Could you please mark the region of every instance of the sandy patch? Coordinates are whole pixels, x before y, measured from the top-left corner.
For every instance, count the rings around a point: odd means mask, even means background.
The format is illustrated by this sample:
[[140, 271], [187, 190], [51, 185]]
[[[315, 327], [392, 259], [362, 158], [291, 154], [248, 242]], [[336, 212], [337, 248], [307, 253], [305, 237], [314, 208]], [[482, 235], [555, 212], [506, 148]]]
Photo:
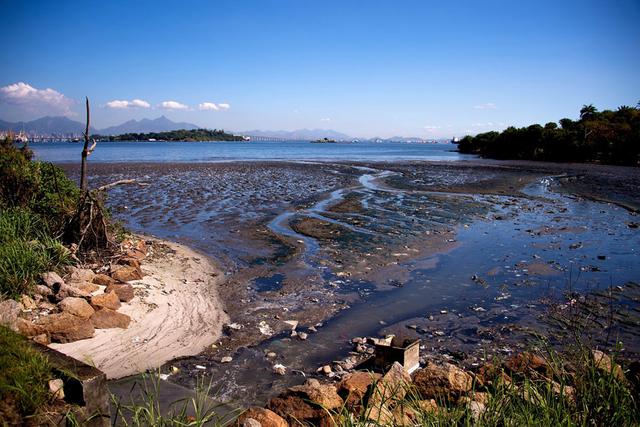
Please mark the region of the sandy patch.
[[156, 242], [168, 246], [169, 250], [148, 259], [142, 267], [144, 279], [131, 282], [135, 289], [135, 298], [117, 311], [131, 316], [132, 321], [128, 329], [97, 329], [94, 338], [67, 344], [50, 344], [52, 348], [93, 365], [105, 372], [109, 379], [121, 378], [159, 367], [164, 363], [176, 358], [197, 355], [220, 337], [223, 323], [228, 322], [228, 317], [223, 310], [218, 294], [217, 288], [223, 278], [208, 258], [184, 246], [167, 242]]

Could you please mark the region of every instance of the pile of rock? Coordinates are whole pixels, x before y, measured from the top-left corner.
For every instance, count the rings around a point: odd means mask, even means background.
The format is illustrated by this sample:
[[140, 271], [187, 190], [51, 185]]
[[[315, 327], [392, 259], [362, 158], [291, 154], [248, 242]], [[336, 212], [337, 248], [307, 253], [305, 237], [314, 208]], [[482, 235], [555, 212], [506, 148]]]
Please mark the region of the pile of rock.
[[[250, 407], [237, 420], [237, 426], [266, 427], [283, 427], [301, 425], [311, 425], [325, 427], [344, 424], [351, 425], [357, 420], [376, 425], [414, 426], [420, 423], [420, 413], [442, 413], [453, 408], [464, 408], [470, 416], [477, 419], [487, 410], [492, 396], [502, 396], [496, 392], [498, 387], [508, 387], [536, 404], [542, 404], [542, 398], [530, 389], [519, 385], [523, 378], [534, 378], [538, 383], [547, 384], [549, 389], [570, 399], [574, 398], [576, 392], [569, 386], [562, 386], [554, 381], [561, 375], [566, 375], [541, 357], [531, 353], [521, 353], [513, 356], [500, 365], [488, 363], [472, 371], [467, 371], [448, 363], [428, 363], [410, 376], [398, 361], [384, 374], [365, 371], [353, 371], [344, 375], [340, 381], [329, 384], [322, 384], [316, 379], [307, 379], [303, 385], [291, 387], [272, 399], [264, 408]], [[598, 369], [612, 373], [620, 382], [625, 380], [622, 369], [602, 352], [595, 350], [590, 353], [590, 362]], [[640, 368], [636, 368], [633, 375], [640, 378]]]
[[119, 328], [127, 328], [132, 320], [128, 315], [118, 312], [122, 304], [131, 301], [134, 297], [134, 287], [128, 282], [142, 279], [143, 275], [140, 264], [148, 252], [144, 241], [130, 241], [128, 247], [124, 248], [124, 255], [114, 264], [94, 269], [70, 267], [65, 271], [64, 278], [54, 272], [48, 272], [41, 275], [41, 283], [35, 286], [33, 295], [22, 295], [19, 302], [8, 300], [0, 303], [0, 317], [16, 331], [42, 344], [46, 345], [52, 342], [67, 343], [93, 337], [96, 329]]

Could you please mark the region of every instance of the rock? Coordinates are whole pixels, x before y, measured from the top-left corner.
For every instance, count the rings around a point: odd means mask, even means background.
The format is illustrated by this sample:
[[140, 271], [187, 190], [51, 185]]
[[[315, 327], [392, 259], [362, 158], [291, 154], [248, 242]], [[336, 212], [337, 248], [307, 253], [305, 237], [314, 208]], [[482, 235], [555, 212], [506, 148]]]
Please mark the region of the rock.
[[590, 356], [595, 368], [599, 370], [604, 373], [608, 373], [614, 375], [615, 378], [620, 381], [623, 381], [625, 377], [624, 373], [622, 369], [619, 365], [612, 361], [610, 357], [601, 351], [599, 350], [591, 350]]
[[34, 288], [34, 295], [39, 295], [45, 298], [49, 296], [54, 295], [53, 294], [52, 290], [48, 287], [43, 285], [37, 284]]
[[107, 287], [110, 285], [116, 284], [117, 282], [116, 280], [109, 276], [104, 274], [97, 274], [93, 279], [93, 283], [98, 285]]
[[277, 364], [273, 366], [273, 373], [279, 375], [283, 376], [286, 375], [286, 367], [280, 364]]
[[546, 376], [548, 369], [548, 363], [541, 357], [531, 353], [521, 353], [513, 356], [506, 361], [503, 365], [506, 370], [512, 373], [525, 373], [532, 370], [540, 373]]
[[37, 324], [27, 320], [23, 318], [17, 318], [15, 324], [15, 331], [20, 333], [25, 336], [32, 338], [46, 333], [45, 329], [41, 326]]
[[140, 242], [133, 243], [130, 247], [126, 252], [126, 255], [129, 257], [140, 260], [146, 258], [147, 248], [145, 241], [138, 241]]
[[96, 308], [107, 308], [113, 310], [118, 310], [121, 306], [120, 300], [118, 296], [113, 290], [108, 293], [101, 294], [91, 297], [91, 305]]
[[51, 342], [50, 336], [45, 333], [39, 335], [37, 335], [33, 337], [33, 341], [38, 343], [42, 345], [48, 346]]
[[445, 399], [452, 403], [457, 401], [463, 395], [472, 389], [473, 380], [470, 375], [453, 365], [446, 363], [440, 366], [429, 362], [424, 368], [416, 373], [413, 378], [413, 383], [421, 396], [427, 399]]
[[469, 402], [468, 407], [470, 411], [472, 416], [476, 421], [480, 419], [486, 410], [486, 408], [484, 404], [476, 401], [473, 401]]
[[105, 289], [105, 293], [110, 293], [111, 291], [115, 292], [121, 302], [128, 302], [132, 300], [135, 296], [135, 292], [133, 286], [128, 283], [124, 284], [111, 284]]
[[58, 306], [62, 311], [79, 317], [85, 319], [87, 319], [93, 315], [95, 311], [87, 301], [83, 298], [67, 297], [60, 302]]
[[55, 297], [55, 301], [59, 302], [60, 301], [68, 297], [87, 298], [91, 296], [88, 292], [84, 291], [73, 286], [70, 286], [64, 283], [59, 285], [58, 289], [54, 289]]
[[96, 284], [92, 283], [92, 281], [96, 275], [92, 270], [88, 269], [83, 269], [73, 268], [70, 277], [66, 281], [67, 284], [78, 288], [89, 293], [99, 290], [99, 288]]
[[220, 363], [229, 363], [233, 361], [232, 357], [226, 356], [227, 357], [223, 357], [220, 361]]
[[284, 418], [290, 425], [309, 424], [325, 427], [333, 426], [334, 425], [328, 411], [337, 410], [343, 406], [343, 399], [338, 395], [335, 387], [331, 385], [320, 385], [317, 380], [307, 380], [304, 385], [291, 387], [269, 402], [267, 408]]
[[38, 319], [36, 324], [42, 327], [51, 337], [52, 342], [69, 343], [84, 339], [93, 337], [95, 331], [93, 326], [89, 321], [67, 313], [54, 314]]
[[504, 384], [509, 384], [511, 381], [511, 377], [504, 372], [503, 369], [497, 367], [491, 363], [487, 363], [479, 368], [476, 374], [477, 383], [480, 383], [480, 385], [491, 385], [497, 382], [501, 382]]
[[20, 296], [20, 300], [19, 303], [21, 310], [25, 311], [37, 309], [37, 307], [35, 301], [29, 296], [24, 294]]
[[268, 409], [254, 406], [251, 406], [238, 417], [237, 424], [238, 426], [243, 425], [247, 419], [252, 419], [260, 423], [261, 427], [289, 427], [286, 421], [276, 413]]
[[299, 332], [298, 335], [299, 339], [301, 340], [305, 340], [309, 337], [308, 336], [307, 334], [303, 332]]
[[49, 390], [54, 397], [56, 399], [60, 400], [64, 400], [65, 395], [63, 389], [64, 383], [62, 379], [57, 378], [57, 379], [50, 380], [48, 383]]
[[94, 328], [101, 329], [120, 328], [127, 329], [132, 319], [128, 315], [106, 308], [98, 308], [89, 320]]
[[49, 288], [55, 291], [56, 291], [56, 289], [60, 287], [60, 285], [65, 283], [64, 281], [57, 273], [53, 272], [46, 272], [41, 275], [41, 277], [45, 285]]
[[323, 374], [328, 375], [333, 372], [332, 371], [331, 366], [327, 365], [323, 365], [325, 366], [322, 366], [321, 371]]
[[133, 267], [125, 267], [115, 271], [111, 273], [111, 277], [116, 280], [121, 282], [125, 282], [137, 280], [141, 280], [143, 277], [142, 273], [140, 270]]
[[245, 427], [262, 427], [262, 424], [258, 421], [252, 418], [246, 418], [243, 423], [242, 426]]
[[140, 267], [141, 263], [136, 259], [132, 257], [126, 257], [119, 259], [117, 262], [118, 265], [122, 265], [135, 268], [136, 269], [140, 270]]
[[371, 395], [369, 399], [367, 418], [379, 424], [393, 424], [397, 422], [405, 422], [403, 417], [399, 421], [389, 408], [396, 405], [403, 400], [412, 381], [410, 376], [404, 368], [399, 362], [395, 362], [384, 376], [371, 387], [373, 387]]
[[17, 332], [18, 330], [16, 324], [17, 319], [20, 312], [20, 305], [16, 301], [12, 300], [7, 300], [0, 302], [0, 324], [4, 325], [8, 325], [13, 331]]

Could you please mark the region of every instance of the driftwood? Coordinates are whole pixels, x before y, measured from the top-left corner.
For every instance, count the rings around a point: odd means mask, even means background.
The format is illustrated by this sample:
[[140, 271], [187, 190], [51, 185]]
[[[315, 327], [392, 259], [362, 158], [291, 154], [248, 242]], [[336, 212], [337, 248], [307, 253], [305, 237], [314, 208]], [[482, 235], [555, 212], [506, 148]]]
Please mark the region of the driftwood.
[[148, 183], [142, 183], [138, 182], [134, 179], [124, 179], [126, 180], [121, 180], [104, 185], [95, 189], [94, 191], [102, 191], [109, 188], [113, 187], [117, 185], [126, 184], [133, 184], [142, 186], [146, 186], [150, 184]]

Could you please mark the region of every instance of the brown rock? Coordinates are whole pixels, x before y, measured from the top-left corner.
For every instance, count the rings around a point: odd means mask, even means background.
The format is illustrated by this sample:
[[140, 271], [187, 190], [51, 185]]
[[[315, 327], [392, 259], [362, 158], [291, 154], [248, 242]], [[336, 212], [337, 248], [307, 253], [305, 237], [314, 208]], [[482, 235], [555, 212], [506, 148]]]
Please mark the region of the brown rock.
[[112, 278], [121, 282], [125, 282], [137, 280], [142, 280], [143, 276], [140, 270], [132, 267], [125, 267], [115, 271], [110, 274]]
[[134, 289], [131, 284], [125, 283], [127, 284], [114, 284], [110, 285], [105, 289], [105, 293], [110, 293], [108, 292], [114, 291], [119, 298], [120, 302], [127, 302], [131, 301], [134, 297]]
[[54, 289], [55, 295], [55, 300], [59, 302], [60, 301], [68, 297], [85, 298], [90, 297], [90, 293], [79, 289], [73, 286], [68, 285], [63, 283], [59, 286], [58, 290]]
[[86, 283], [91, 283], [96, 274], [90, 269], [85, 269], [73, 268], [70, 275], [66, 281], [67, 284], [78, 287], [78, 288], [83, 289]]
[[141, 241], [134, 244], [126, 251], [126, 256], [134, 258], [140, 260], [140, 259], [144, 259], [146, 257], [147, 249], [146, 243], [143, 241]]
[[513, 356], [506, 361], [503, 365], [506, 370], [512, 373], [525, 373], [531, 371], [536, 371], [544, 375], [547, 375], [548, 367], [547, 362], [540, 356], [530, 353], [521, 353]]
[[110, 285], [116, 284], [117, 282], [116, 280], [109, 276], [104, 274], [97, 274], [93, 279], [93, 283], [98, 285], [107, 287]]
[[591, 350], [591, 359], [595, 367], [602, 372], [607, 373], [613, 374], [618, 381], [623, 381], [625, 377], [622, 369], [619, 365], [612, 361], [610, 357], [601, 351], [599, 350]]
[[269, 409], [254, 406], [250, 407], [244, 412], [239, 416], [236, 424], [239, 426], [244, 424], [245, 420], [249, 419], [253, 419], [257, 421], [264, 427], [289, 427], [286, 421], [281, 417], [274, 412]]
[[119, 259], [117, 263], [121, 265], [132, 267], [138, 269], [140, 269], [140, 263], [137, 259], [130, 257], [126, 257]]
[[35, 295], [39, 295], [46, 298], [47, 297], [53, 295], [52, 291], [49, 287], [42, 285], [37, 284], [39, 285], [35, 285], [34, 289], [34, 293]]
[[95, 308], [107, 308], [113, 310], [118, 310], [121, 306], [120, 300], [118, 296], [114, 291], [110, 291], [109, 293], [105, 293], [94, 296], [91, 299], [91, 305]]
[[405, 422], [404, 418], [398, 419], [396, 415], [389, 409], [391, 405], [395, 406], [397, 402], [401, 402], [405, 395], [412, 381], [410, 376], [404, 368], [399, 362], [395, 362], [384, 376], [374, 384], [370, 398], [369, 398], [367, 418], [372, 421], [378, 424], [393, 424], [397, 422]]
[[36, 323], [44, 329], [51, 337], [52, 342], [68, 343], [79, 340], [93, 337], [94, 333], [94, 328], [89, 321], [67, 313], [59, 313], [57, 314], [52, 314], [48, 316], [40, 318]]
[[291, 425], [299, 425], [300, 423], [317, 425], [322, 426], [334, 426], [331, 418], [326, 410], [339, 409], [343, 404], [342, 398], [338, 395], [335, 387], [331, 385], [322, 385], [316, 380], [307, 380], [304, 385], [291, 387], [269, 402], [267, 408], [274, 412], [283, 418]]
[[87, 319], [93, 315], [95, 311], [87, 301], [83, 298], [68, 297], [59, 302], [58, 306], [62, 311], [80, 317], [80, 318]]
[[62, 284], [64, 284], [64, 281], [57, 273], [53, 272], [46, 272], [41, 275], [41, 277], [45, 285], [49, 288], [55, 291]]
[[28, 310], [32, 310], [37, 309], [36, 303], [35, 302], [30, 296], [26, 295], [21, 295], [19, 303], [21, 310], [25, 311]]
[[359, 413], [363, 406], [363, 401], [372, 383], [382, 377], [382, 375], [378, 373], [374, 373], [357, 371], [353, 373], [345, 375], [340, 382], [335, 385], [338, 393], [345, 401], [348, 411]]
[[455, 402], [464, 394], [471, 390], [473, 383], [472, 377], [465, 372], [453, 365], [446, 363], [441, 366], [429, 363], [425, 368], [417, 372], [413, 378], [413, 382], [420, 394], [427, 399], [446, 399], [450, 402]]
[[94, 328], [100, 329], [119, 328], [127, 329], [132, 319], [128, 315], [106, 308], [97, 309], [90, 319], [89, 319]]
[[26, 319], [22, 318], [17, 318], [14, 324], [16, 331], [30, 338], [43, 334], [45, 331], [41, 326]]
[[37, 335], [33, 337], [33, 341], [43, 345], [47, 345], [51, 344], [51, 340], [49, 335], [45, 333], [39, 335]]
[[502, 368], [498, 367], [491, 363], [487, 363], [479, 368], [476, 373], [477, 383], [480, 383], [484, 385], [491, 385], [502, 382], [503, 384], [507, 384], [511, 382], [511, 377], [505, 373]]
[[7, 300], [0, 302], [0, 324], [4, 325], [8, 325], [13, 331], [17, 331], [16, 321], [20, 312], [20, 305], [16, 301], [12, 300]]

